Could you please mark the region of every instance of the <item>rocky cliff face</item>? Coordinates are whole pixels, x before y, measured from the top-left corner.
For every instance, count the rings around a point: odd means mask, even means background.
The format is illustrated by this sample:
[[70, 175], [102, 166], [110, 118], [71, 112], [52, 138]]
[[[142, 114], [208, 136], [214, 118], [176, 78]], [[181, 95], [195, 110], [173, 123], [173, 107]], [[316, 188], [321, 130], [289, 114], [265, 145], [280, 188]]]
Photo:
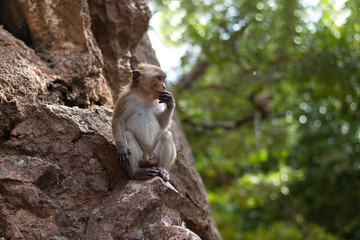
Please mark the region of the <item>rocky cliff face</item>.
[[112, 139], [110, 123], [113, 105], [120, 87], [128, 82], [131, 71], [141, 61], [158, 64], [149, 40], [145, 34], [151, 14], [145, 0], [118, 1], [114, 0], [76, 0], [72, 1], [52, 0], [0, 0], [0, 40], [0, 238], [13, 239], [221, 239], [209, 214], [209, 207], [203, 184], [194, 167], [192, 156], [176, 117], [172, 129], [179, 155], [171, 171], [171, 183], [165, 183], [159, 178], [143, 181], [130, 181], [125, 171], [116, 164], [116, 150]]

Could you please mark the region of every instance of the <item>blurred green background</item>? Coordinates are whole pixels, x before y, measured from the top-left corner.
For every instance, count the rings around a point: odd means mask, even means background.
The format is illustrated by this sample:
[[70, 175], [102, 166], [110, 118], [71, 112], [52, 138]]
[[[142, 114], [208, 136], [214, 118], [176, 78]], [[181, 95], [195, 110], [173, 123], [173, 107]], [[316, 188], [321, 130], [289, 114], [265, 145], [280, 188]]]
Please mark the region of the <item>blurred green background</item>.
[[[237, 239], [360, 239], [360, 84], [360, 0], [339, 1], [254, 0], [152, 0], [157, 13], [160, 17], [161, 39], [169, 45], [187, 49], [181, 59], [181, 66], [175, 69], [177, 80], [172, 88], [177, 102], [177, 111], [195, 157], [196, 166], [206, 185], [212, 213], [223, 238], [228, 240]], [[267, 113], [262, 112], [256, 102], [262, 100], [262, 96], [273, 96], [267, 107]]]

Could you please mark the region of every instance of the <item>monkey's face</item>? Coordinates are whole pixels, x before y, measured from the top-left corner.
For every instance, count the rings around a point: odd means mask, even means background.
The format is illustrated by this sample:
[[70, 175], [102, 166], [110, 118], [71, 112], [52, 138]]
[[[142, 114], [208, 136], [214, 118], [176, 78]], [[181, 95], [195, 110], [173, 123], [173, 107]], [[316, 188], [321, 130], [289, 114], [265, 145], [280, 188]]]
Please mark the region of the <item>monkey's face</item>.
[[157, 71], [151, 71], [147, 73], [144, 82], [145, 82], [145, 86], [148, 92], [148, 94], [152, 96], [154, 100], [159, 98], [160, 96], [160, 92], [162, 92], [166, 91], [165, 78], [165, 76], [163, 72]]
[[133, 80], [132, 84], [133, 88], [141, 92], [141, 96], [145, 99], [150, 100], [154, 100], [159, 99], [161, 93], [166, 91], [165, 79], [166, 77], [162, 70], [158, 67], [153, 65], [147, 64], [140, 64], [138, 68], [133, 71]]

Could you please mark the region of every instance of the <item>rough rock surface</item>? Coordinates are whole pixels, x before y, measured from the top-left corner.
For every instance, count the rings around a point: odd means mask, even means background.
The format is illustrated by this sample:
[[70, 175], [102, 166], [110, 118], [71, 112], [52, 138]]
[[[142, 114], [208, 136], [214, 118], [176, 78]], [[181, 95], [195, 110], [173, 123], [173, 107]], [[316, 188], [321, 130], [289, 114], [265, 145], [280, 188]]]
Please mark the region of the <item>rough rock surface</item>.
[[[158, 177], [145, 181], [132, 181], [120, 190], [115, 189], [107, 199], [100, 205], [95, 208], [92, 212], [86, 228], [86, 239], [99, 239], [99, 237], [108, 235], [114, 238], [125, 239], [173, 239], [200, 239], [198, 236], [188, 229], [181, 227], [182, 221], [180, 209], [182, 200], [176, 189], [170, 183], [165, 183]], [[164, 197], [168, 200], [166, 202], [162, 201]], [[133, 211], [126, 211], [131, 208]]]
[[146, 0], [109, 1], [105, 0], [89, 0], [92, 28], [96, 39], [104, 58], [104, 70], [109, 84], [114, 94], [114, 98], [116, 98], [119, 88], [131, 78], [131, 67], [135, 68], [135, 66], [131, 66], [131, 61], [134, 56], [135, 49], [148, 27], [148, 23], [151, 16], [151, 13]]
[[116, 150], [112, 139], [110, 122], [113, 104], [118, 92], [118, 88], [128, 82], [131, 70], [140, 62], [158, 63], [148, 38], [145, 33], [151, 13], [145, 0], [118, 1], [114, 0], [79, 0], [71, 1], [49, 0], [1, 0], [0, 6], [0, 36], [0, 238], [13, 239], [221, 239], [211, 218], [205, 190], [201, 180], [194, 167], [193, 159], [185, 137], [181, 131], [176, 116], [172, 129], [179, 156], [170, 172], [171, 182], [166, 184], [159, 178], [143, 181], [130, 181], [125, 171], [116, 164]]

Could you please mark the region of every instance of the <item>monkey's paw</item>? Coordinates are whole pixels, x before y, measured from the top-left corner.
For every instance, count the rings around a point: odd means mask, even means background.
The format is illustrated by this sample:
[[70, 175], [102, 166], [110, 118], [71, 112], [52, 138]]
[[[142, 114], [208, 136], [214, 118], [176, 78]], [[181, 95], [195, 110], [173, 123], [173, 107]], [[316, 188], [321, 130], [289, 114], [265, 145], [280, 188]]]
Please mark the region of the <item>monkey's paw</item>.
[[159, 92], [160, 94], [159, 101], [160, 99], [159, 103], [164, 103], [166, 104], [168, 108], [173, 109], [175, 106], [175, 101], [171, 93], [167, 91], [163, 91], [165, 92]]
[[152, 167], [150, 168], [142, 168], [136, 173], [131, 177], [134, 179], [150, 179], [157, 176], [161, 177], [165, 182], [169, 181], [169, 173], [164, 168], [160, 167]]
[[122, 152], [118, 152], [117, 159], [117, 161], [120, 166], [120, 167], [125, 168], [126, 168], [128, 164], [129, 166], [129, 157], [131, 154], [129, 149], [125, 150], [127, 151]]
[[170, 181], [169, 180], [169, 174], [167, 170], [161, 167], [158, 167], [159, 171], [159, 176], [166, 182]]

